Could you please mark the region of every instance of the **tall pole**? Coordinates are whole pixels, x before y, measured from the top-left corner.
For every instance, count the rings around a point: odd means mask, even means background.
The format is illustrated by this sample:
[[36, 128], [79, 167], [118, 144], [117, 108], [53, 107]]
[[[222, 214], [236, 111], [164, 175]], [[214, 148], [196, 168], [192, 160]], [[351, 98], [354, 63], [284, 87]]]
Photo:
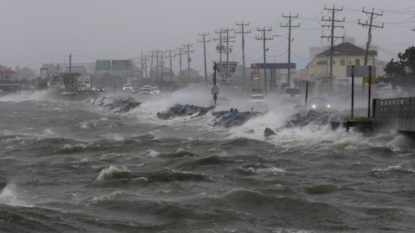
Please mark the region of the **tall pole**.
[[[364, 64], [366, 67], [368, 64], [368, 59], [369, 49], [372, 37], [372, 28], [383, 28], [384, 24], [382, 22], [382, 25], [374, 25], [373, 19], [377, 17], [377, 16], [381, 16], [383, 15], [383, 11], [380, 13], [375, 13], [375, 9], [371, 9], [373, 10], [371, 12], [365, 11], [365, 9], [364, 7], [362, 12], [367, 14], [369, 17], [370, 21], [365, 23], [360, 22], [360, 18], [358, 24], [361, 25], [363, 26], [361, 27], [368, 27], [368, 40], [366, 46], [366, 50]], [[372, 59], [372, 63], [373, 65], [373, 61]]]
[[[230, 79], [229, 70], [229, 52], [230, 54], [229, 42], [234, 42], [236, 41], [231, 41], [229, 40], [235, 38], [234, 36], [230, 37], [229, 34], [230, 31], [233, 31], [233, 29], [231, 29], [228, 28], [223, 30], [225, 33], [226, 31], [226, 68], [227, 66], [226, 73], [226, 80]], [[227, 85], [231, 85], [231, 79], [228, 84], [227, 82]]]
[[331, 25], [322, 25], [323, 29], [324, 28], [326, 27], [331, 29], [331, 34], [329, 37], [324, 35], [320, 38], [329, 38], [331, 44], [330, 49], [330, 81], [331, 89], [333, 89], [333, 66], [334, 46], [334, 40], [338, 38], [345, 38], [342, 36], [334, 36], [335, 27], [336, 28], [343, 28], [343, 26], [338, 26], [334, 24], [336, 23], [340, 23], [345, 21], [345, 19], [341, 20], [336, 20], [335, 17], [337, 12], [342, 11], [343, 11], [343, 7], [341, 8], [342, 9], [333, 7], [334, 8], [329, 8], [325, 7], [325, 10], [332, 12], [332, 16], [327, 19], [323, 17], [322, 16], [322, 21], [329, 22], [331, 22]]
[[264, 34], [260, 37], [256, 37], [256, 40], [262, 40], [263, 42], [263, 48], [264, 66], [264, 75], [265, 81], [265, 95], [267, 92], [267, 87], [268, 89], [267, 80], [266, 63], [266, 42], [267, 40], [271, 40], [274, 38], [272, 37], [266, 37], [266, 32], [271, 32], [272, 30], [272, 28], [266, 29], [265, 27], [263, 28], [258, 28], [257, 31], [261, 32]]
[[154, 51], [152, 51], [151, 53], [151, 57], [150, 72], [150, 83], [152, 81], [153, 77], [153, 63], [154, 55]]
[[190, 56], [190, 52], [194, 52], [190, 50], [190, 47], [194, 45], [192, 44], [184, 44], [185, 49], [186, 48], [188, 64], [188, 83], [190, 80], [190, 64], [191, 60]]
[[181, 76], [182, 74], [182, 55], [184, 55], [183, 53], [183, 49], [184, 48], [181, 47], [177, 48], [179, 50], [179, 54], [176, 55], [179, 55], [179, 59], [180, 71], [179, 75]]
[[158, 52], [160, 51], [156, 50], [156, 68], [155, 72], [156, 71], [155, 79], [156, 83], [158, 79], [158, 71], [159, 57]]
[[163, 68], [164, 66], [164, 62], [163, 57], [164, 59], [163, 55], [163, 51], [160, 51], [161, 56], [160, 57], [160, 80], [164, 80], [163, 76], [164, 72]]
[[69, 54], [69, 75], [70, 85], [74, 85], [74, 81], [72, 75], [72, 54]]
[[172, 52], [175, 50], [167, 50], [167, 52], [169, 52], [170, 69], [170, 84], [173, 85], [173, 78], [172, 63]]
[[354, 115], [354, 73], [355, 67], [356, 66], [352, 65], [352, 89], [351, 98], [352, 96], [351, 103], [351, 119], [353, 119]]
[[222, 79], [222, 84], [223, 82], [223, 77], [222, 73], [223, 75], [222, 62], [222, 53], [223, 49], [222, 42], [222, 35], [223, 31], [221, 28], [219, 31], [215, 31], [215, 33], [219, 34], [219, 39], [215, 38], [214, 39], [214, 40], [218, 40], [219, 41], [219, 45], [217, 46], [217, 50], [219, 50], [220, 58], [219, 65], [220, 69], [219, 70], [219, 74]]
[[203, 33], [198, 35], [203, 37], [203, 40], [201, 41], [197, 41], [199, 42], [203, 42], [204, 50], [204, 64], [205, 80], [206, 86], [208, 85], [207, 76], [207, 69], [206, 52], [206, 42], [210, 42], [211, 40], [206, 41], [206, 36], [207, 36], [211, 35], [209, 33], [207, 34]]
[[296, 25], [293, 26], [292, 23], [294, 19], [298, 18], [298, 13], [297, 16], [292, 16], [291, 13], [287, 16], [282, 16], [283, 18], [287, 18], [288, 20], [288, 25], [281, 25], [281, 27], [286, 27], [289, 29], [288, 46], [288, 71], [287, 80], [289, 85], [291, 85], [291, 41], [292, 43], [291, 34], [292, 28], [299, 27], [300, 27], [300, 24]]
[[370, 118], [370, 112], [371, 96], [371, 90], [372, 74], [372, 66], [367, 67], [369, 68], [369, 82], [368, 87], [369, 85], [368, 90], [368, 118]]
[[141, 66], [141, 79], [144, 79], [144, 59], [145, 59], [142, 51], [141, 54], [140, 62]]
[[244, 24], [243, 20], [241, 24], [236, 23], [236, 25], [241, 27], [241, 31], [234, 33], [242, 34], [242, 50], [243, 68], [243, 82], [244, 90], [246, 87], [246, 76], [245, 59], [245, 43], [244, 34], [247, 33], [251, 33], [251, 30], [247, 31], [243, 30], [245, 29], [245, 26], [249, 26], [249, 22], [245, 24]]

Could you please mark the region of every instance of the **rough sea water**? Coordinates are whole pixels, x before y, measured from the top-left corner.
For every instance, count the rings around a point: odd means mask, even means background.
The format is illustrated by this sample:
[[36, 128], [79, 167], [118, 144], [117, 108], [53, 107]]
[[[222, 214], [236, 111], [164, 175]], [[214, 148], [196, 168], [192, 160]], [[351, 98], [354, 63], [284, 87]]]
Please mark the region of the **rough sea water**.
[[[120, 112], [93, 104], [93, 100], [83, 101], [57, 100], [43, 92], [0, 97], [0, 232], [251, 232], [415, 232], [415, 147], [413, 141], [393, 132], [369, 135], [339, 129], [334, 131], [327, 125], [310, 124], [300, 127], [282, 128], [295, 110], [277, 108], [250, 120], [241, 126], [228, 129], [212, 126], [215, 119], [210, 113], [196, 118], [189, 116], [165, 120], [157, 119], [156, 113], [167, 109], [177, 103], [207, 106], [210, 97], [208, 93], [186, 91], [143, 99], [133, 95], [142, 105], [127, 112]], [[279, 129], [274, 137], [264, 138], [265, 127]]]

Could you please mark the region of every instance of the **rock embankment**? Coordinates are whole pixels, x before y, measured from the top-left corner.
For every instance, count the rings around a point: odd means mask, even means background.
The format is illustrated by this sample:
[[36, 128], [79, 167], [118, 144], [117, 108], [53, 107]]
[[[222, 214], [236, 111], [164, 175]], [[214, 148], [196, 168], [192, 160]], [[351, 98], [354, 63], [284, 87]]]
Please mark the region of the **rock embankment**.
[[118, 99], [110, 97], [109, 98], [103, 97], [101, 98], [93, 101], [92, 104], [106, 108], [106, 109], [115, 111], [116, 113], [120, 113], [129, 112], [129, 111], [138, 107], [142, 104], [141, 103], [132, 98], [122, 99]]
[[192, 105], [185, 105], [177, 104], [170, 108], [166, 111], [157, 113], [157, 117], [160, 119], [167, 120], [172, 119], [178, 117], [188, 116], [190, 115], [194, 117], [198, 117], [206, 115], [209, 111], [215, 117], [215, 121], [213, 124], [214, 127], [223, 127], [228, 128], [240, 126], [247, 122], [250, 118], [258, 116], [263, 114], [262, 113], [256, 112], [250, 113], [252, 112], [240, 112], [237, 110], [231, 109], [228, 111], [219, 111], [215, 112], [213, 107], [203, 107]]

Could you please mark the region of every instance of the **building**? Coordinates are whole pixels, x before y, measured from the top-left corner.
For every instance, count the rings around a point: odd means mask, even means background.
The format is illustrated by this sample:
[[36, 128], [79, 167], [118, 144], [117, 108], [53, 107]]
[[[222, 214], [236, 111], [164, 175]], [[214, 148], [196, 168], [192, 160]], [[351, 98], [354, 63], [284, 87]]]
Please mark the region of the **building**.
[[[333, 80], [331, 80], [330, 75], [330, 58], [331, 50], [327, 49], [324, 51], [316, 55], [307, 67], [309, 77], [315, 77], [315, 81], [318, 87], [324, 92], [326, 91], [322, 89], [331, 89], [330, 84], [331, 82], [335, 89], [348, 84], [348, 78], [346, 74], [348, 65], [363, 66], [366, 54], [366, 50], [348, 42], [344, 42], [334, 47], [333, 64]], [[370, 50], [368, 54], [368, 58], [367, 65], [377, 66], [377, 56], [378, 54], [376, 50]]]

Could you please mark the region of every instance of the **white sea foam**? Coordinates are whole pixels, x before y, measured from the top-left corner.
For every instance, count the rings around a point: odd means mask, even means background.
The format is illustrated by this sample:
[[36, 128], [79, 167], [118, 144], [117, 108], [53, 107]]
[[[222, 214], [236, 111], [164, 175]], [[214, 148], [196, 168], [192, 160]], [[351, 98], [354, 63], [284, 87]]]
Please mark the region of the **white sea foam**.
[[55, 133], [50, 129], [48, 128], [49, 129], [45, 129], [43, 132], [43, 136], [51, 135]]
[[91, 198], [89, 201], [89, 202], [94, 204], [99, 202], [102, 201], [113, 200], [122, 195], [126, 193], [122, 191], [113, 191], [113, 192], [95, 197]]
[[47, 90], [42, 90], [44, 91], [26, 92], [16, 93], [10, 94], [0, 97], [0, 101], [7, 102], [20, 102], [34, 100], [52, 100], [54, 99], [49, 98], [51, 93]]
[[382, 168], [376, 168], [372, 170], [375, 172], [380, 172], [397, 171], [412, 173], [415, 173], [415, 169], [405, 168], [401, 165], [396, 165], [394, 166], [389, 166], [385, 168], [381, 169]]
[[109, 178], [112, 178], [117, 176], [119, 174], [128, 171], [127, 168], [123, 167], [118, 167], [114, 165], [111, 165], [107, 168], [103, 168], [105, 169], [101, 170], [99, 174], [95, 180], [99, 182], [101, 182]]
[[23, 201], [18, 199], [16, 188], [16, 187], [14, 184], [10, 183], [8, 183], [3, 189], [1, 193], [0, 194], [0, 204], [3, 204], [13, 206], [19, 206], [32, 207], [32, 205], [28, 205]]
[[283, 173], [286, 171], [280, 168], [272, 167], [269, 168], [262, 168], [257, 170], [258, 173], [269, 173], [274, 174]]
[[80, 122], [77, 126], [82, 129], [87, 129], [96, 128], [97, 124], [98, 123], [94, 120], [89, 120], [91, 121]]
[[157, 157], [160, 153], [154, 150], [150, 149], [148, 150], [143, 152], [139, 154], [139, 157]]

